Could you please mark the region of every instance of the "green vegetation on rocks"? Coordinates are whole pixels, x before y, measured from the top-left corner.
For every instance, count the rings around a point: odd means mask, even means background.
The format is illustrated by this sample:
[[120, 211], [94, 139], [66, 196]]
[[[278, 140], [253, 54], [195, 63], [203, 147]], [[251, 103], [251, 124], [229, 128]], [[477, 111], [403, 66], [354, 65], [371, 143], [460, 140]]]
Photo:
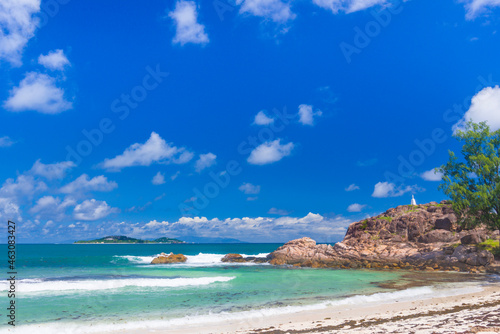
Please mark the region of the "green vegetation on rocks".
[[443, 175], [443, 183], [438, 187], [452, 199], [453, 209], [458, 218], [458, 223], [466, 228], [472, 228], [484, 224], [493, 230], [500, 229], [500, 129], [492, 133], [486, 122], [478, 123], [468, 122], [463, 130], [458, 130], [454, 136], [460, 141], [464, 143], [461, 150], [462, 158], [458, 158], [454, 152], [449, 151], [449, 160], [447, 164], [438, 169]]
[[478, 244], [478, 247], [483, 250], [486, 250], [492, 253], [496, 257], [500, 257], [500, 240], [488, 239], [487, 240], [483, 242]]

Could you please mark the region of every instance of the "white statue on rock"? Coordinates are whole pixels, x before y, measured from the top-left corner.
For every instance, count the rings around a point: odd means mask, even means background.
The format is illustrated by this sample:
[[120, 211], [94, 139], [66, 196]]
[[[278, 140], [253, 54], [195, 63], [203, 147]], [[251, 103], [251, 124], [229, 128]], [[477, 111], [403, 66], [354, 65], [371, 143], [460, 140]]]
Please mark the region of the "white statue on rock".
[[412, 195], [411, 205], [417, 205], [416, 201], [414, 197], [414, 195]]

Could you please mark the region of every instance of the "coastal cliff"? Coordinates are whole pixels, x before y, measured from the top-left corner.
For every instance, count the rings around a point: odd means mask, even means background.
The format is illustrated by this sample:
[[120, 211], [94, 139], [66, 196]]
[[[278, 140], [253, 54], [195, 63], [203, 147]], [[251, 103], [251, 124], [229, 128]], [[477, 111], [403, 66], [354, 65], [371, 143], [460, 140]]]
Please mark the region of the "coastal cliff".
[[[446, 270], [476, 272], [500, 272], [500, 264], [493, 253], [498, 253], [499, 231], [493, 231], [482, 228], [466, 230], [457, 224], [457, 218], [451, 206], [446, 200], [440, 203], [432, 202], [420, 205], [405, 205], [390, 209], [380, 215], [352, 223], [349, 227], [343, 240], [335, 245], [318, 244], [308, 237], [290, 241], [268, 255], [267, 260], [274, 265], [291, 265], [305, 267], [405, 269], [430, 270]], [[243, 262], [243, 258], [238, 258], [238, 262]]]
[[451, 206], [447, 201], [439, 203], [433, 202], [421, 205], [405, 205], [390, 209], [380, 215], [350, 224], [343, 241], [334, 245], [318, 244], [310, 238], [304, 238], [291, 241], [269, 254], [268, 259], [271, 264], [278, 265], [288, 264], [298, 266], [354, 268], [386, 268], [469, 271], [476, 272], [499, 272], [499, 264], [493, 253], [498, 251], [499, 232], [480, 228], [469, 230], [462, 229], [457, 223], [457, 219]]

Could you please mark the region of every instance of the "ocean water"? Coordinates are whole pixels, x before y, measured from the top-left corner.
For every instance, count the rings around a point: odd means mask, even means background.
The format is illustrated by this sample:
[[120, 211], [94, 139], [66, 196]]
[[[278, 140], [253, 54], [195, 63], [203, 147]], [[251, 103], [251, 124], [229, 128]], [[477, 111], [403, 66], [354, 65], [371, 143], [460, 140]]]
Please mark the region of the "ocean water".
[[[263, 315], [289, 313], [309, 309], [319, 309], [332, 305], [352, 305], [434, 296], [439, 293], [459, 293], [455, 290], [445, 289], [441, 279], [434, 281], [427, 278], [415, 287], [398, 289], [383, 284], [389, 282], [403, 282], [408, 279], [403, 271], [344, 270], [276, 267], [266, 264], [227, 264], [220, 261], [226, 253], [238, 253], [250, 256], [265, 256], [281, 244], [193, 244], [171, 245], [22, 245], [17, 246], [16, 333], [89, 333], [107, 330], [117, 330], [141, 328], [164, 328], [175, 325], [223, 321], [230, 319], [244, 319], [257, 327]], [[182, 264], [150, 265], [151, 260], [161, 252], [184, 253], [188, 258], [187, 262]], [[0, 332], [11, 332], [11, 326], [7, 325], [6, 308], [9, 302], [7, 295], [8, 284], [5, 279], [0, 282], [0, 315], [3, 320], [0, 326]], [[478, 289], [476, 285], [467, 286], [467, 289]]]

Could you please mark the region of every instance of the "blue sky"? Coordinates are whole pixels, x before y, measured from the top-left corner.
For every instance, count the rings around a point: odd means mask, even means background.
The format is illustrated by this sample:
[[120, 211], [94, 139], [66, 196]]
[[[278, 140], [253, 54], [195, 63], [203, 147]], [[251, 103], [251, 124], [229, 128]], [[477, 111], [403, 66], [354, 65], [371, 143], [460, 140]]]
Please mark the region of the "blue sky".
[[64, 242], [116, 234], [147, 238], [152, 237], [231, 238], [252, 242], [281, 242], [306, 235], [324, 243], [341, 240], [348, 224], [401, 204], [409, 204], [413, 193], [419, 203], [446, 199], [437, 189], [440, 177], [431, 171], [446, 162], [448, 150], [460, 150], [451, 134], [464, 120], [487, 121], [494, 130], [500, 128], [500, 73], [499, 0], [432, 1], [322, 0], [109, 1], [4, 1], [0, 6], [0, 159], [0, 220], [14, 219], [18, 225], [18, 239], [23, 242]]

